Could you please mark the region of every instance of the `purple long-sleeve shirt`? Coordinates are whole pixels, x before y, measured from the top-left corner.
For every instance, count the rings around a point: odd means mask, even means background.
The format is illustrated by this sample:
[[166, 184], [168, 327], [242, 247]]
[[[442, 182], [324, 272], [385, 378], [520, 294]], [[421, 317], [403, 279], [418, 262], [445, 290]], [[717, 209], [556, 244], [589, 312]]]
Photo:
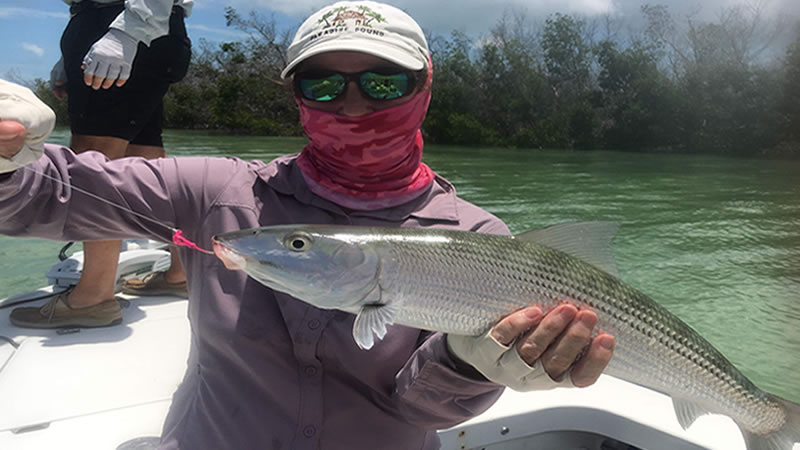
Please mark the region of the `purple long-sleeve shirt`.
[[[448, 355], [443, 335], [400, 326], [390, 326], [386, 337], [367, 352], [358, 348], [352, 338], [353, 315], [333, 310], [321, 310], [257, 283], [241, 271], [230, 271], [214, 256], [182, 248], [180, 255], [188, 277], [191, 344], [187, 373], [175, 395], [162, 433], [162, 449], [438, 449], [437, 429], [453, 426], [486, 410], [499, 396], [502, 388], [468, 371]], [[95, 151], [76, 155], [67, 148], [47, 145], [41, 160], [0, 179], [0, 232], [9, 235], [65, 240], [88, 240], [139, 237], [169, 240], [172, 234], [167, 228], [71, 189], [76, 186], [183, 231], [186, 236], [207, 249], [214, 234], [253, 227], [293, 223], [446, 228], [508, 235], [508, 228], [498, 218], [456, 196], [454, 188], [438, 176], [429, 192], [416, 200], [394, 208], [371, 212], [348, 212], [308, 191], [292, 155], [267, 163], [217, 158], [180, 158], [149, 161], [137, 157], [110, 161]], [[33, 169], [68, 184], [61, 184], [35, 173]]]

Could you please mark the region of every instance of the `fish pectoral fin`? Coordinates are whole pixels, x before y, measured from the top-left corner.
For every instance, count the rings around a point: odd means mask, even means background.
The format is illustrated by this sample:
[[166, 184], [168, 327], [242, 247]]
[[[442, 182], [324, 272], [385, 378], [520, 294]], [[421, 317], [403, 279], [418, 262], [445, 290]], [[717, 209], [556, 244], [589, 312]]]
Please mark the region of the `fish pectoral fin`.
[[673, 406], [679, 423], [684, 430], [689, 428], [699, 416], [711, 413], [692, 401], [683, 399], [673, 398]]
[[365, 350], [370, 349], [374, 344], [376, 336], [379, 341], [385, 336], [387, 331], [386, 326], [392, 324], [398, 309], [397, 305], [388, 304], [383, 305], [369, 305], [362, 307], [355, 320], [353, 330], [353, 337], [359, 347]]
[[569, 255], [580, 259], [614, 276], [619, 277], [616, 261], [611, 251], [611, 242], [616, 235], [620, 225], [614, 222], [593, 221], [595, 222], [575, 222], [559, 224], [542, 229], [533, 230], [515, 235], [514, 238], [541, 245], [564, 252]]

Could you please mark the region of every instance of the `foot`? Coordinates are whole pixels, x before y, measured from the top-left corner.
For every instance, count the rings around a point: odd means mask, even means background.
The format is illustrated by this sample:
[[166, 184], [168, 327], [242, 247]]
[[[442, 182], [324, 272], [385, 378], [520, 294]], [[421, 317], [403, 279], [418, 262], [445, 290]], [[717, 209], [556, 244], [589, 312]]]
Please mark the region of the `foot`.
[[170, 284], [175, 284], [186, 283], [186, 278], [185, 273], [181, 270], [174, 270], [171, 268], [164, 272], [164, 277], [166, 282]]
[[29, 328], [92, 327], [102, 327], [120, 324], [122, 320], [121, 309], [118, 301], [114, 298], [105, 300], [92, 306], [81, 308], [70, 306], [67, 302], [67, 298], [72, 289], [56, 294], [42, 307], [22, 307], [14, 309], [9, 316], [11, 323], [18, 327]]
[[188, 291], [186, 281], [170, 282], [167, 276], [167, 272], [154, 272], [140, 279], [132, 279], [127, 281], [122, 290], [123, 293], [131, 295], [148, 296], [158, 296], [169, 295], [184, 298], [188, 298]]
[[63, 300], [66, 305], [73, 309], [83, 309], [95, 306], [110, 298], [114, 298], [114, 288], [99, 290], [96, 287], [88, 283], [82, 283], [80, 279], [77, 285], [70, 289]]

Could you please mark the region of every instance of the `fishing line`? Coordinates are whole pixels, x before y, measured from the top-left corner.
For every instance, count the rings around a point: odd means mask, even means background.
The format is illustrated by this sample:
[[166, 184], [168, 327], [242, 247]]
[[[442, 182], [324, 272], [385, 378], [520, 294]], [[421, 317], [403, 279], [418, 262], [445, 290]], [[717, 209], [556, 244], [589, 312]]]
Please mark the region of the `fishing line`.
[[43, 177], [61, 184], [66, 187], [88, 196], [94, 199], [129, 213], [167, 229], [172, 233], [172, 241], [175, 245], [189, 248], [207, 254], [214, 254], [213, 252], [199, 247], [199, 246], [183, 236], [183, 231], [179, 229], [172, 227], [165, 223], [147, 216], [103, 198], [91, 192], [75, 186], [69, 185], [64, 181], [48, 175], [33, 168], [28, 165], [22, 165], [8, 159], [13, 164], [19, 168], [24, 170], [26, 169]]

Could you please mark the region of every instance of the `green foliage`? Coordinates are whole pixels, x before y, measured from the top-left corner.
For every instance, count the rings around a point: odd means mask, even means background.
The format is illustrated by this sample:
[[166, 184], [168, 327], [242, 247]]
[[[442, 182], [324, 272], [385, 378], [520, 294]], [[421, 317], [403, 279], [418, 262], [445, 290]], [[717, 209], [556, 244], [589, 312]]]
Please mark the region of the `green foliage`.
[[36, 78], [30, 87], [39, 99], [40, 99], [54, 111], [56, 115], [56, 125], [69, 125], [69, 118], [66, 98], [58, 99], [49, 86], [49, 82]]
[[797, 29], [797, 38], [787, 51], [785, 62], [785, 74], [782, 81], [782, 96], [783, 100], [780, 107], [780, 127], [783, 135], [788, 139], [800, 144], [800, 26]]
[[585, 23], [573, 17], [557, 13], [546, 20], [542, 40], [542, 45], [544, 52], [544, 61], [548, 77], [556, 88], [567, 87], [580, 92], [587, 84], [590, 72], [590, 47], [583, 37]]
[[711, 70], [696, 69], [689, 72], [679, 87], [679, 97], [682, 101], [678, 107], [678, 115], [682, 118], [684, 128], [691, 131], [686, 138], [687, 147], [701, 151], [705, 149], [721, 154], [734, 155], [746, 155], [777, 144], [776, 114], [777, 106], [777, 85], [768, 71], [751, 69], [727, 65], [715, 67]]
[[[479, 78], [478, 72], [470, 57], [471, 41], [462, 33], [454, 32], [450, 39], [432, 47], [434, 74], [433, 82], [434, 90], [424, 129], [426, 141], [443, 143], [467, 143], [473, 145], [488, 144], [492, 138], [491, 134], [476, 130], [489, 129], [480, 123], [480, 99], [474, 95]], [[479, 128], [473, 130], [467, 129], [462, 133], [465, 123], [462, 117], [471, 119]]]
[[[461, 145], [510, 146], [523, 148], [608, 149], [631, 151], [675, 151], [745, 156], [800, 157], [800, 32], [781, 63], [758, 65], [755, 56], [762, 50], [751, 37], [764, 27], [759, 15], [747, 16], [747, 9], [725, 9], [714, 23], [689, 21], [681, 28], [664, 5], [644, 5], [645, 27], [628, 40], [610, 36], [598, 42], [593, 41], [598, 26], [578, 17], [554, 14], [538, 27], [518, 16], [501, 20], [486, 37], [477, 42], [460, 32], [429, 39], [434, 66], [433, 95], [423, 131], [426, 142]], [[290, 33], [276, 30], [274, 21], [251, 14], [245, 17], [228, 7], [225, 17], [229, 25], [247, 33], [247, 39], [211, 47], [204, 42], [196, 51], [187, 79], [171, 87], [164, 104], [167, 127], [217, 129], [230, 132], [281, 135], [302, 134], [292, 90], [280, 82], [279, 73], [284, 66]]]
[[214, 48], [203, 42], [194, 51], [192, 63], [186, 77], [182, 82], [172, 85], [165, 99], [165, 126], [174, 128], [213, 129], [229, 132], [284, 136], [299, 134], [298, 115], [291, 91], [284, 85], [279, 76], [285, 54], [281, 49], [286, 43], [264, 42], [264, 36], [269, 34], [266, 25], [252, 23], [241, 18], [229, 8], [226, 17], [231, 24], [237, 24], [245, 29], [257, 28], [259, 38], [254, 37], [246, 42], [226, 42]]
[[638, 43], [624, 50], [619, 50], [616, 42], [604, 41], [597, 45], [595, 52], [600, 68], [598, 79], [598, 92], [600, 100], [598, 111], [604, 119], [603, 124], [598, 131], [604, 144], [609, 148], [629, 151], [638, 149], [645, 145], [656, 148], [670, 147], [675, 143], [670, 133], [663, 130], [663, 124], [674, 123], [671, 112], [674, 108], [670, 103], [672, 84], [657, 68], [654, 48]]

